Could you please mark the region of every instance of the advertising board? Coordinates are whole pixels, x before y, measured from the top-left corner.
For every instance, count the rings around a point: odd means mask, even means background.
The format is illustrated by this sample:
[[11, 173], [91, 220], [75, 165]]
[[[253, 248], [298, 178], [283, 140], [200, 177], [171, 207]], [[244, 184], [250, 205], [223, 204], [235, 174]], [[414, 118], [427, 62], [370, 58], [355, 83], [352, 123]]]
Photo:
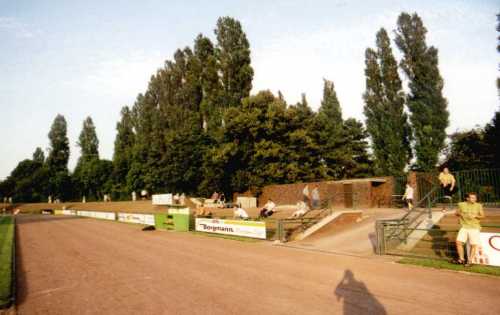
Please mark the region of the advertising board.
[[78, 216], [88, 217], [100, 219], [109, 220], [116, 220], [116, 214], [113, 212], [106, 212], [88, 211], [84, 211], [78, 210], [77, 213]]
[[476, 255], [473, 259], [473, 263], [491, 265], [496, 266], [500, 266], [500, 233], [480, 233], [480, 244], [477, 251]]
[[150, 225], [155, 225], [155, 219], [154, 215], [150, 214], [145, 214], [125, 213], [118, 213], [118, 221], [123, 222], [139, 224]]
[[196, 222], [195, 227], [196, 231], [229, 235], [241, 236], [262, 239], [266, 239], [266, 229], [265, 222], [255, 221], [233, 220], [206, 219], [202, 218], [196, 218]]
[[173, 203], [173, 195], [171, 194], [154, 194], [156, 195], [152, 195], [152, 204], [155, 205], [172, 205]]

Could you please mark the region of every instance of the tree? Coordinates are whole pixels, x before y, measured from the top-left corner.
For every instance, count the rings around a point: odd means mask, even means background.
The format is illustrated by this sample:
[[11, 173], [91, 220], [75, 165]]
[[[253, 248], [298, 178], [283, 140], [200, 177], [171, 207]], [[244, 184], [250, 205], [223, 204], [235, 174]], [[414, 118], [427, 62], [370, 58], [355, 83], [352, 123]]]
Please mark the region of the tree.
[[217, 130], [220, 126], [220, 122], [222, 118], [222, 87], [219, 79], [217, 59], [215, 53], [215, 49], [210, 39], [200, 34], [195, 41], [194, 52], [201, 66], [199, 81], [201, 86], [202, 98], [200, 105], [200, 109], [207, 131]]
[[[84, 196], [90, 200], [94, 199], [98, 199], [101, 197], [102, 185], [107, 181], [108, 175], [112, 170], [112, 166], [109, 170], [105, 170], [101, 167], [102, 163], [99, 159], [98, 147], [99, 143], [95, 129], [95, 126], [90, 116], [84, 120], [82, 129], [77, 144], [80, 148], [81, 154], [73, 175], [75, 183], [77, 184], [80, 196]], [[102, 180], [103, 175], [106, 179], [106, 180]]]
[[79, 163], [83, 163], [83, 162], [92, 160], [93, 159], [99, 159], [99, 155], [98, 148], [99, 143], [96, 132], [94, 124], [90, 116], [84, 120], [82, 130], [79, 136], [79, 140], [76, 144], [80, 147], [81, 155], [79, 159]]
[[233, 192], [243, 192], [249, 190], [256, 192], [264, 185], [290, 183], [300, 181], [312, 181], [321, 178], [321, 163], [318, 152], [318, 148], [308, 126], [314, 115], [304, 100], [298, 104], [287, 108], [285, 103], [268, 91], [262, 91], [257, 94], [244, 99], [240, 107], [230, 107], [224, 117], [226, 124], [218, 144], [207, 150], [204, 161], [204, 180], [200, 186], [202, 192], [207, 193], [214, 190], [221, 190], [229, 194]]
[[480, 128], [479, 128], [466, 131], [453, 133], [450, 137], [450, 144], [446, 154], [446, 160], [443, 164], [456, 171], [462, 170], [487, 168], [492, 167], [493, 157], [485, 140], [485, 132]]
[[368, 135], [362, 123], [352, 118], [346, 120], [344, 124], [347, 137], [347, 142], [348, 144], [347, 149], [349, 160], [345, 168], [345, 178], [353, 178], [368, 177], [373, 175], [372, 168], [372, 164], [368, 152], [368, 140], [367, 142]]
[[410, 138], [411, 132], [404, 109], [405, 98], [398, 72], [398, 67], [390, 46], [390, 39], [385, 29], [381, 28], [376, 36], [377, 51], [368, 48], [365, 53], [365, 60], [366, 90], [363, 96], [365, 102], [364, 111], [366, 118], [367, 130], [371, 137], [376, 169], [378, 174], [399, 176], [403, 174], [405, 167], [409, 163], [411, 156]]
[[67, 171], [67, 165], [69, 158], [70, 150], [69, 145], [69, 141], [67, 135], [67, 124], [65, 119], [63, 115], [58, 114], [55, 119], [51, 127], [49, 134], [50, 147], [49, 151], [49, 155], [47, 159], [47, 163], [49, 167], [50, 172]]
[[[497, 14], [497, 32], [500, 32], [500, 14]], [[500, 36], [497, 36], [497, 51], [500, 52]], [[497, 89], [500, 97], [500, 78], [497, 78]]]
[[400, 65], [409, 80], [409, 94], [407, 100], [408, 107], [411, 114], [410, 119], [413, 129], [415, 142], [416, 164], [416, 169], [427, 170], [432, 169], [436, 166], [439, 154], [444, 147], [446, 135], [445, 131], [449, 123], [448, 118], [447, 102], [442, 93], [443, 81], [438, 68], [438, 50], [433, 46], [427, 47], [425, 36], [427, 32], [420, 17], [415, 13], [411, 15], [403, 12], [398, 18], [396, 34], [396, 44], [403, 54], [403, 58]]
[[122, 196], [129, 193], [126, 188], [126, 178], [131, 166], [133, 149], [135, 142], [135, 135], [133, 127], [132, 114], [129, 108], [126, 106], [121, 109], [121, 120], [118, 122], [116, 127], [117, 133], [114, 144], [113, 167], [113, 180], [117, 193]]
[[38, 146], [33, 154], [33, 161], [43, 164], [45, 161], [45, 156], [43, 150], [39, 147]]
[[235, 106], [239, 106], [243, 98], [248, 97], [252, 87], [252, 81], [254, 72], [251, 66], [250, 49], [250, 45], [239, 21], [230, 17], [222, 17], [218, 19], [215, 34], [217, 38], [216, 54], [221, 76], [221, 81], [223, 90], [222, 101], [224, 107]]
[[315, 118], [313, 126], [314, 128], [315, 140], [319, 148], [320, 156], [325, 168], [324, 172], [325, 177], [329, 179], [340, 179], [344, 177], [344, 173], [347, 161], [349, 160], [346, 149], [347, 143], [347, 136], [344, 130], [344, 125], [341, 108], [335, 90], [333, 81], [324, 80], [323, 93], [323, 98], [318, 113]]
[[487, 151], [488, 151], [491, 157], [491, 167], [500, 168], [500, 146], [499, 142], [500, 136], [500, 110], [497, 110], [494, 115], [492, 121], [485, 126], [484, 131], [485, 135], [484, 136], [485, 143], [487, 147]]
[[112, 188], [111, 177], [113, 166], [111, 161], [97, 159], [93, 158], [82, 163], [76, 171], [74, 177], [79, 187], [80, 197], [85, 196], [87, 200], [98, 200], [102, 199], [104, 194], [110, 192]]
[[49, 134], [49, 139], [50, 143], [49, 154], [47, 161], [48, 170], [50, 175], [49, 188], [48, 193], [55, 198], [64, 199], [71, 196], [73, 188], [67, 167], [70, 152], [69, 141], [67, 135], [67, 124], [64, 116], [58, 114], [55, 119], [51, 127]]
[[39, 202], [45, 199], [47, 192], [47, 186], [49, 178], [47, 168], [40, 161], [36, 161], [27, 159], [20, 162], [14, 169], [6, 180], [0, 186], [0, 195], [6, 197], [8, 196], [13, 198], [14, 202]]

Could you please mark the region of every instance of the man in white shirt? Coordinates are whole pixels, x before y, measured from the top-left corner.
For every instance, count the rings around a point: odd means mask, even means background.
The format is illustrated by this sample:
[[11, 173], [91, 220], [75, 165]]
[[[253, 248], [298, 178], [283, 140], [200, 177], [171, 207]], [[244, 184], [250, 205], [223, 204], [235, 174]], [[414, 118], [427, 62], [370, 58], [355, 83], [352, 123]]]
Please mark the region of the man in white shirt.
[[311, 193], [312, 205], [312, 209], [316, 209], [319, 208], [320, 204], [319, 186], [316, 184], [313, 189]]
[[402, 199], [406, 201], [408, 208], [411, 211], [413, 208], [413, 204], [414, 190], [410, 183], [407, 183], [406, 186], [405, 192]]
[[275, 212], [276, 204], [270, 199], [269, 198], [267, 202], [264, 206], [260, 212], [260, 217], [261, 217], [265, 218], [270, 216]]
[[303, 216], [310, 210], [306, 203], [303, 201], [299, 201], [297, 204], [297, 210], [288, 218], [298, 218]]
[[237, 205], [237, 206], [234, 211], [234, 218], [243, 219], [245, 220], [249, 218], [249, 217], [246, 211], [242, 208], [241, 209], [241, 205]]

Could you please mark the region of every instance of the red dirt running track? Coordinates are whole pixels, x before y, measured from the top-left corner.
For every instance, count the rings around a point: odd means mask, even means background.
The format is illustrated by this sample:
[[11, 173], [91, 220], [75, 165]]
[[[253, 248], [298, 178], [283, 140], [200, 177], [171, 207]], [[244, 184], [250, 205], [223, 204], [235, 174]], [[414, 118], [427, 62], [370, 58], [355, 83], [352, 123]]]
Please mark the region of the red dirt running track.
[[340, 256], [273, 246], [268, 242], [249, 243], [176, 232], [142, 232], [139, 226], [80, 218], [41, 216], [18, 216], [17, 252], [18, 314], [281, 314], [500, 314], [500, 280], [496, 278], [395, 264], [386, 259]]

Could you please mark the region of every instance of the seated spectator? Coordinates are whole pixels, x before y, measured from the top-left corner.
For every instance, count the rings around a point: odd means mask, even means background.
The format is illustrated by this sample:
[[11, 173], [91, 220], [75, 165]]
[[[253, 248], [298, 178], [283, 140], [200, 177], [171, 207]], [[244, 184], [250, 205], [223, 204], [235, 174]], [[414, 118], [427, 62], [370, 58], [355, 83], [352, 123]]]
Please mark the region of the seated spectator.
[[234, 211], [234, 218], [243, 219], [245, 220], [249, 218], [248, 214], [247, 213], [244, 209], [242, 209], [240, 204], [238, 204]]
[[264, 206], [260, 212], [260, 217], [264, 218], [272, 216], [273, 213], [275, 213], [276, 204], [270, 199], [269, 198], [267, 202]]
[[211, 197], [210, 200], [211, 198], [214, 202], [215, 204], [219, 199], [219, 195], [217, 191], [214, 191], [214, 192]]
[[297, 204], [297, 210], [288, 218], [299, 218], [303, 216], [310, 210], [307, 204], [303, 201], [299, 201]]
[[201, 205], [197, 205], [196, 210], [196, 216], [210, 216], [211, 214], [211, 212], [206, 208]]
[[219, 197], [219, 204], [221, 205], [221, 209], [222, 207], [223, 209], [226, 202], [226, 199], [224, 193], [221, 193]]

